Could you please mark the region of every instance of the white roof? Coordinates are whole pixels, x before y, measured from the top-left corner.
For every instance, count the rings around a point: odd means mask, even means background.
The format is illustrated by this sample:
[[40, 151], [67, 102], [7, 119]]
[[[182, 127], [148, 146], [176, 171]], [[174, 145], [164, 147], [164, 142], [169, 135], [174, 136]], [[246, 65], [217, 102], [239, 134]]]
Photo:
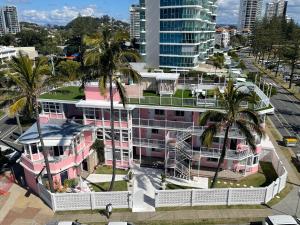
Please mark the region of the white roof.
[[[96, 108], [110, 108], [110, 101], [96, 100], [82, 100], [76, 103], [76, 107], [87, 108], [85, 107]], [[123, 105], [118, 102], [114, 101], [116, 102], [113, 102], [115, 109], [124, 109]], [[127, 104], [124, 106], [126, 107], [125, 109], [133, 109], [133, 107]]]
[[273, 215], [275, 216], [270, 216], [268, 217], [269, 219], [273, 224], [274, 225], [298, 225], [297, 221], [291, 216], [289, 215]]
[[179, 78], [180, 74], [178, 73], [149, 73], [144, 72], [140, 73], [143, 78], [153, 78], [157, 80], [177, 80]]

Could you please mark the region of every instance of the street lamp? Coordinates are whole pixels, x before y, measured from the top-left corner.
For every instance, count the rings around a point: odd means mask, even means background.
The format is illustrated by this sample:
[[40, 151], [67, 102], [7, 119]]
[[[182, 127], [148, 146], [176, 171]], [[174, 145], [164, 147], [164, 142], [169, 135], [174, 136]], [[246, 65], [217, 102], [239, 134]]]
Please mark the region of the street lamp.
[[299, 205], [300, 197], [300, 188], [298, 191], [298, 198], [297, 205], [295, 213], [295, 217], [297, 217], [297, 214]]

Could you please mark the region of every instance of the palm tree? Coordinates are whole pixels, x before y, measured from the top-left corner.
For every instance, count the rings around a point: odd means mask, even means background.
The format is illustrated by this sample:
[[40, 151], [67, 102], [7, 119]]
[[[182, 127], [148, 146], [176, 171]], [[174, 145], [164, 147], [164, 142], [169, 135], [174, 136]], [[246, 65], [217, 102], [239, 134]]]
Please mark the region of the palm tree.
[[94, 75], [99, 81], [99, 87], [102, 94], [105, 95], [108, 85], [110, 97], [110, 117], [112, 149], [112, 153], [113, 167], [111, 184], [108, 191], [112, 191], [114, 185], [116, 169], [116, 163], [115, 144], [114, 140], [115, 136], [114, 125], [114, 116], [113, 93], [113, 86], [114, 84], [121, 98], [124, 108], [127, 101], [125, 89], [121, 82], [121, 76], [123, 75], [127, 76], [135, 82], [140, 81], [140, 75], [130, 66], [129, 61], [135, 61], [139, 60], [139, 55], [135, 51], [122, 49], [122, 44], [127, 36], [122, 32], [113, 32], [106, 26], [101, 32], [92, 36], [87, 36], [83, 39], [85, 44], [90, 47], [85, 53], [84, 60], [86, 66], [93, 67]]
[[53, 84], [57, 81], [56, 77], [50, 76], [51, 72], [45, 58], [39, 58], [34, 62], [30, 60], [28, 56], [26, 56], [21, 52], [19, 52], [19, 57], [13, 57], [10, 66], [10, 72], [5, 75], [14, 83], [15, 87], [14, 89], [6, 90], [6, 100], [14, 101], [9, 108], [9, 112], [15, 115], [23, 111], [26, 107], [33, 112], [35, 116], [38, 134], [40, 142], [40, 147], [43, 154], [50, 187], [51, 192], [54, 192], [53, 179], [50, 170], [48, 158], [48, 152], [45, 148], [44, 143], [42, 136], [41, 127], [39, 117], [39, 107], [38, 98], [42, 91], [51, 84]]
[[228, 139], [230, 130], [235, 125], [239, 130], [245, 137], [248, 144], [251, 150], [255, 150], [256, 148], [255, 136], [254, 136], [253, 132], [262, 138], [264, 134], [264, 130], [260, 125], [260, 120], [257, 114], [252, 110], [248, 108], [242, 108], [241, 103], [246, 101], [248, 102], [253, 99], [253, 95], [241, 91], [239, 90], [243, 87], [235, 88], [233, 82], [230, 80], [223, 94], [218, 90], [218, 98], [220, 102], [224, 107], [224, 110], [220, 111], [213, 110], [209, 110], [205, 112], [201, 115], [200, 121], [200, 125], [204, 126], [210, 121], [217, 121], [206, 128], [201, 137], [201, 144], [207, 147], [210, 147], [213, 141], [213, 137], [219, 133], [225, 130], [225, 133], [223, 145], [220, 157], [216, 171], [210, 188], [214, 188], [218, 175], [221, 166], [224, 161], [226, 155]]

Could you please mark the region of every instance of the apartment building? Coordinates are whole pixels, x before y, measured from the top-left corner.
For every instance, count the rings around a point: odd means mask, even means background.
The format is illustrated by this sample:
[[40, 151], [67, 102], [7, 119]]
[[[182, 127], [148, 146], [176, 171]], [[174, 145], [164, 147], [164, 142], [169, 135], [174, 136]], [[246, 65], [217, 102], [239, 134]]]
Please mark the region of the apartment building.
[[216, 21], [216, 8], [217, 10], [216, 0], [180, 0], [140, 0], [140, 5], [141, 9], [140, 14], [141, 21], [140, 48], [140, 52], [144, 57], [145, 61], [149, 67], [159, 68], [168, 68], [189, 69], [196, 68], [199, 64], [204, 62], [209, 56], [213, 54], [214, 42], [214, 37]]
[[[215, 95], [215, 88], [219, 87], [222, 92], [227, 82], [217, 83], [208, 83], [201, 77], [185, 80], [175, 73], [155, 73], [141, 72], [142, 78], [141, 84], [130, 84], [126, 81], [125, 87], [128, 97], [128, 103], [124, 109], [120, 101], [120, 97], [114, 86], [114, 109], [115, 142], [117, 167], [125, 169], [130, 168], [135, 164], [148, 165], [163, 168], [168, 175], [188, 179], [193, 179], [199, 176], [212, 176], [220, 156], [223, 140], [224, 132], [219, 133], [214, 139], [212, 147], [208, 148], [201, 145], [200, 137], [206, 127], [199, 126], [199, 119], [202, 113], [210, 109], [222, 109]], [[80, 175], [81, 171], [91, 171], [96, 163], [94, 151], [90, 148], [93, 142], [97, 139], [103, 140], [105, 146], [104, 153], [106, 165], [112, 165], [112, 149], [110, 119], [110, 106], [108, 90], [106, 96], [100, 94], [97, 82], [86, 84], [84, 93], [80, 92], [80, 86], [66, 87], [51, 93], [46, 93], [40, 97], [42, 131], [45, 145], [48, 150], [51, 172], [56, 182], [63, 184], [63, 180], [72, 178]], [[230, 131], [227, 154], [222, 168], [230, 178], [237, 179], [257, 172], [259, 166], [258, 162], [261, 151], [260, 140], [257, 138], [257, 149], [253, 152], [247, 144], [244, 137], [234, 126]], [[35, 188], [36, 179], [41, 179], [45, 174], [43, 156], [40, 151], [40, 142], [37, 135], [36, 125], [34, 125], [20, 137], [19, 142], [24, 145], [25, 152], [21, 158], [21, 165], [25, 168], [26, 179], [29, 186]], [[254, 83], [244, 83], [244, 91], [253, 90], [261, 100], [253, 106], [263, 119], [267, 113], [272, 111], [269, 98]]]
[[218, 28], [217, 30], [216, 28], [215, 39], [215, 45], [219, 46], [221, 48], [225, 48], [229, 47], [230, 39], [230, 34], [228, 30], [223, 28]]
[[239, 31], [249, 30], [250, 32], [253, 28], [256, 20], [257, 20], [261, 18], [262, 8], [263, 0], [240, 0], [239, 16], [238, 27]]
[[134, 39], [136, 39], [138, 42], [140, 38], [140, 6], [138, 5], [132, 5], [130, 8], [130, 36], [131, 40]]
[[19, 32], [20, 32], [20, 26], [17, 12], [17, 8], [14, 6], [5, 6], [1, 8], [0, 9], [0, 36], [2, 36], [6, 34], [15, 34]]
[[288, 1], [282, 0], [274, 0], [266, 4], [265, 18], [270, 19], [273, 17], [281, 17], [286, 18], [286, 14], [287, 10]]

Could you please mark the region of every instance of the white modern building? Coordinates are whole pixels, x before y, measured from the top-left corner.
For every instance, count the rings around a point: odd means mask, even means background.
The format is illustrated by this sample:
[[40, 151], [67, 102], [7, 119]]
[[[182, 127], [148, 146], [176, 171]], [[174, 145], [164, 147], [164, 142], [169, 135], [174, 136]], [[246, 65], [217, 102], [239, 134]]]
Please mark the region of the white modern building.
[[11, 59], [12, 57], [17, 55], [17, 52], [15, 48], [13, 47], [0, 46], [0, 62], [2, 63]]
[[287, 7], [288, 1], [282, 0], [273, 0], [270, 2], [266, 3], [266, 7], [265, 16], [267, 19], [271, 19], [273, 17], [281, 17], [285, 18], [286, 16]]
[[130, 8], [130, 36], [131, 40], [134, 39], [136, 39], [138, 42], [140, 38], [140, 6], [138, 5], [132, 5]]
[[239, 31], [249, 30], [250, 31], [254, 26], [255, 21], [261, 18], [262, 8], [263, 0], [240, 0], [239, 18], [238, 27]]
[[6, 34], [15, 34], [19, 32], [20, 32], [20, 26], [17, 12], [17, 8], [14, 6], [5, 6], [1, 8], [0, 9], [0, 36], [2, 36]]
[[204, 63], [207, 58], [213, 54], [213, 49], [215, 44], [214, 39], [216, 20], [216, 8], [217, 10], [216, 0], [180, 0], [140, 0], [140, 5], [141, 9], [140, 14], [141, 23], [140, 46], [140, 51], [149, 67], [159, 68], [187, 69], [196, 68], [199, 64]]
[[220, 28], [216, 30], [215, 37], [215, 45], [217, 45], [221, 48], [227, 48], [229, 46], [230, 40], [230, 36], [229, 31], [223, 28]]

